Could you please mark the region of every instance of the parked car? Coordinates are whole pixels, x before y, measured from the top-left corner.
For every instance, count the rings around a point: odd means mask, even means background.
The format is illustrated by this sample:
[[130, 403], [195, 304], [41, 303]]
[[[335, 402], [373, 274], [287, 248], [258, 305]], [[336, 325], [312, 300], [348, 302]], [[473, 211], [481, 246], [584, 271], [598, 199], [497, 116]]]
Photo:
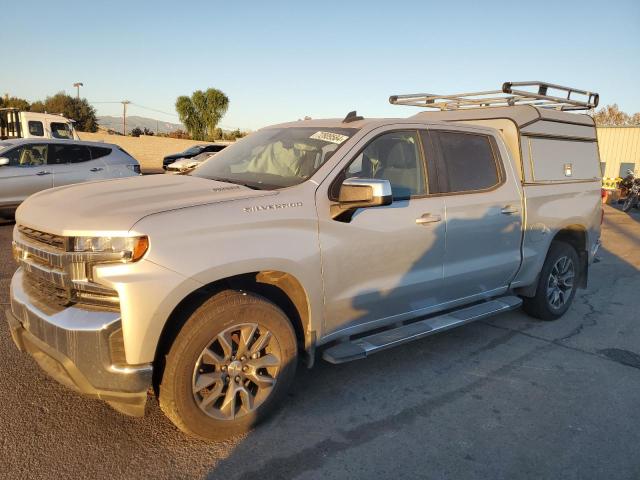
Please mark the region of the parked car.
[[0, 216], [11, 216], [20, 203], [30, 195], [48, 188], [91, 181], [140, 175], [140, 167], [137, 161], [121, 148], [113, 144], [77, 141], [22, 139], [0, 141]]
[[157, 175], [55, 189], [33, 195], [18, 208], [13, 240], [18, 268], [11, 281], [9, 325], [16, 346], [30, 353], [53, 377], [130, 415], [142, 415], [152, 386], [164, 413], [184, 432], [210, 440], [249, 430], [285, 398], [300, 357], [311, 367], [321, 346], [323, 359], [334, 364], [359, 359], [389, 348], [522, 306], [529, 315], [546, 321], [560, 318], [570, 306], [578, 288], [584, 288], [599, 245], [601, 213], [598, 149], [594, 120], [588, 115], [562, 111], [596, 107], [598, 95], [562, 87], [565, 97], [587, 94], [585, 102], [545, 95], [549, 84], [535, 84], [538, 93], [527, 94], [508, 83], [488, 99], [476, 94], [436, 97], [422, 95], [394, 96], [391, 103], [440, 108], [407, 118], [366, 119], [353, 112], [341, 119], [295, 121], [265, 128], [237, 142], [188, 175]]
[[202, 145], [196, 145], [189, 148], [182, 152], [170, 155], [164, 157], [163, 162], [163, 169], [167, 170], [167, 166], [176, 161], [180, 159], [185, 159], [192, 158], [202, 153], [208, 152], [211, 153], [216, 153], [224, 149], [228, 145], [224, 144], [204, 144]]
[[183, 158], [176, 161], [167, 165], [165, 171], [166, 173], [179, 174], [184, 174], [192, 171], [203, 163], [211, 157], [215, 155], [215, 153], [209, 152], [205, 152], [190, 158]]
[[46, 113], [41, 113], [21, 111], [16, 108], [0, 108], [0, 140], [21, 138], [52, 139], [71, 139], [80, 140], [74, 126], [74, 121], [68, 119], [61, 115]]

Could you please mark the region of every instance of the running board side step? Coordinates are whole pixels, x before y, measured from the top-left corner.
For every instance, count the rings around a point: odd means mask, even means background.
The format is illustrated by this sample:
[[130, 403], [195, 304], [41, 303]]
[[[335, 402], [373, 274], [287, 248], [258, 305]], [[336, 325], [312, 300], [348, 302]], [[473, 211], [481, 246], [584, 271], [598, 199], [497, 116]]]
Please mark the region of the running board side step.
[[521, 307], [522, 299], [515, 296], [505, 296], [479, 304], [415, 322], [368, 336], [341, 343], [327, 349], [323, 353], [323, 359], [334, 364], [338, 364], [365, 358], [374, 353], [469, 323]]

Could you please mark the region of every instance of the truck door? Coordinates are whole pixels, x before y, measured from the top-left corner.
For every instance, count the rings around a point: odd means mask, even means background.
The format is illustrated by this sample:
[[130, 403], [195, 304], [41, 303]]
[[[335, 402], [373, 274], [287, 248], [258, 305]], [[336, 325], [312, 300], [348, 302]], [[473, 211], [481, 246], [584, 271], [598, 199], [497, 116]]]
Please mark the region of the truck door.
[[[359, 151], [333, 182], [328, 192], [318, 189], [319, 229], [325, 297], [325, 333], [329, 334], [370, 323], [383, 324], [400, 320], [400, 316], [430, 308], [442, 301], [442, 281], [445, 240], [444, 201], [441, 197], [428, 197], [425, 167], [418, 131], [405, 128], [375, 135], [371, 133], [363, 139]], [[388, 179], [392, 185], [393, 203], [387, 206], [359, 209], [348, 222], [336, 220], [330, 217], [327, 196], [336, 198], [343, 179], [350, 177]]]
[[54, 186], [58, 186], [84, 182], [106, 178], [107, 173], [104, 163], [100, 160], [92, 160], [89, 148], [85, 145], [58, 143], [51, 143], [49, 149], [49, 157], [54, 173]]
[[52, 182], [53, 176], [50, 166], [46, 164], [47, 144], [29, 144], [20, 146], [6, 152], [2, 156], [9, 159], [9, 164], [0, 168], [0, 203], [4, 206], [16, 206], [30, 195], [53, 186]]
[[522, 211], [520, 185], [516, 178], [505, 149], [500, 149], [494, 137], [479, 130], [473, 131], [434, 128], [422, 134], [426, 150], [435, 152], [432, 156], [436, 161], [437, 190], [444, 200], [446, 213], [446, 251], [444, 261], [444, 288], [449, 301], [460, 300], [475, 296], [491, 296], [503, 293], [516, 274], [521, 262]]

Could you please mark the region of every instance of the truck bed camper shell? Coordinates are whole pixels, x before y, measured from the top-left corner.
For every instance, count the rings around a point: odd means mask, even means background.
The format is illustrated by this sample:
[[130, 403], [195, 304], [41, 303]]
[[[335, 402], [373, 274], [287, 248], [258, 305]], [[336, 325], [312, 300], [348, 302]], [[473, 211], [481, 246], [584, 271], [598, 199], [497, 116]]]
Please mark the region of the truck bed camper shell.
[[[422, 107], [428, 109], [411, 117], [422, 121], [429, 120], [485, 125], [499, 130], [516, 161], [523, 183], [536, 183], [578, 181], [596, 181], [602, 174], [593, 167], [599, 163], [595, 122], [591, 116], [577, 111], [587, 111], [596, 107], [600, 98], [597, 93], [540, 82], [505, 82], [501, 90], [449, 95], [415, 94], [390, 96], [390, 104]], [[514, 90], [514, 86], [537, 86], [537, 92]], [[567, 149], [557, 142], [582, 142], [577, 148]], [[553, 89], [566, 93], [565, 97], [546, 95]], [[584, 96], [584, 100], [573, 100], [572, 93]], [[569, 157], [565, 156], [565, 150], [572, 152]]]

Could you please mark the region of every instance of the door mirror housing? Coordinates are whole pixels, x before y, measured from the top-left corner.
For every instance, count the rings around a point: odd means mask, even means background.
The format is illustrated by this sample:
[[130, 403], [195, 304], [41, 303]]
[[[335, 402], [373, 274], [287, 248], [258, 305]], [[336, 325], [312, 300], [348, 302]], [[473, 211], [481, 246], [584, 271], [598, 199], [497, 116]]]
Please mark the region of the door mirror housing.
[[334, 219], [342, 221], [350, 221], [352, 214], [359, 208], [364, 208], [389, 205], [392, 203], [392, 190], [389, 180], [377, 179], [349, 178], [344, 180], [339, 191], [338, 204], [332, 207], [332, 215]]
[[0, 157], [0, 167], [9, 165], [10, 161], [9, 158], [4, 157]]

